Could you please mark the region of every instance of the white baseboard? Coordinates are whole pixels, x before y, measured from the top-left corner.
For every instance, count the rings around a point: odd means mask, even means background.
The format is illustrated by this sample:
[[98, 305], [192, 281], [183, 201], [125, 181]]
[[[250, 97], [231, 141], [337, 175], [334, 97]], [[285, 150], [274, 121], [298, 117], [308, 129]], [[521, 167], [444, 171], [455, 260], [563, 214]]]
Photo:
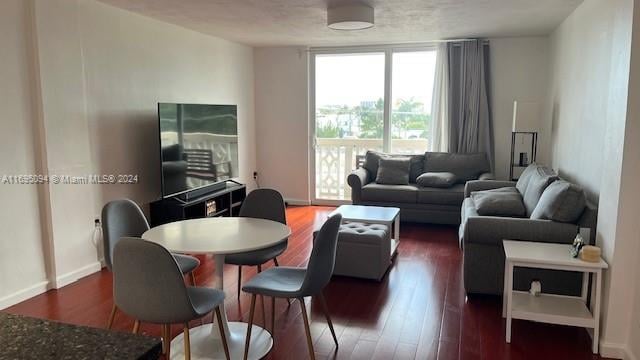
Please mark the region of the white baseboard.
[[102, 265], [99, 261], [95, 261], [95, 262], [70, 272], [57, 277], [54, 285], [54, 288], [58, 289], [70, 284], [84, 277], [100, 271], [102, 269]]
[[43, 293], [49, 290], [49, 281], [42, 281], [29, 287], [15, 292], [4, 297], [0, 298], [0, 310], [1, 310], [19, 303], [33, 297]]
[[309, 200], [296, 199], [288, 198], [289, 199], [285, 199], [285, 201], [288, 205], [299, 206], [308, 206], [311, 204]]
[[603, 357], [616, 359], [631, 360], [637, 360], [635, 356], [631, 353], [625, 344], [614, 343], [610, 343], [601, 341], [599, 346], [600, 354]]

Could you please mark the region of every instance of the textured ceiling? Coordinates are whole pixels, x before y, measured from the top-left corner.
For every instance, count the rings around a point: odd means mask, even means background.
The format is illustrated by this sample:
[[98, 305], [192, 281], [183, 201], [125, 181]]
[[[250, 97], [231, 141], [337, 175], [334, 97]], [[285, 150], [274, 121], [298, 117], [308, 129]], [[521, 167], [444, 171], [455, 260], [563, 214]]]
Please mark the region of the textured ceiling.
[[[255, 46], [300, 45], [314, 46], [414, 42], [467, 37], [490, 37], [540, 35], [548, 34], [580, 4], [583, 0], [372, 0], [366, 2], [375, 7], [375, 27], [366, 30], [350, 32], [329, 29], [326, 25], [326, 11], [328, 0], [101, 0], [108, 4], [204, 33]], [[341, 0], [330, 0], [340, 4]]]

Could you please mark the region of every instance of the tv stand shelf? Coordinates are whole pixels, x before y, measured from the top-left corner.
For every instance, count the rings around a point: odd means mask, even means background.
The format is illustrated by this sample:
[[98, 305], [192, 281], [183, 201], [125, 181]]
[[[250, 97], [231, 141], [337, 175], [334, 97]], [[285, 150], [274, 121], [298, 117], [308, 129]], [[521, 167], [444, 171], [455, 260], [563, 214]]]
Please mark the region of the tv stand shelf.
[[229, 216], [238, 216], [240, 208], [246, 196], [246, 185], [228, 181], [222, 189], [215, 190], [193, 199], [184, 200], [176, 197], [167, 198], [158, 200], [150, 204], [151, 226], [156, 226], [167, 223], [182, 220], [208, 217]]

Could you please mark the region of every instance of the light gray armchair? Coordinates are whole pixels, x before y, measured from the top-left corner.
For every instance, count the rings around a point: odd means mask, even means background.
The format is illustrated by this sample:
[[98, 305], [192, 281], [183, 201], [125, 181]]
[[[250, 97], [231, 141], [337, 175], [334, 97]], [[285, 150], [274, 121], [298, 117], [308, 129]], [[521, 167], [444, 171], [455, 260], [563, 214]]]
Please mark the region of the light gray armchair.
[[[149, 230], [149, 224], [144, 214], [138, 205], [133, 201], [129, 199], [119, 199], [110, 202], [105, 205], [102, 210], [101, 215], [103, 230], [103, 242], [104, 260], [109, 270], [112, 271], [113, 256], [113, 252], [122, 237], [133, 237], [140, 238], [145, 231]], [[191, 256], [179, 254], [173, 254], [174, 257], [182, 273], [189, 276], [192, 285], [195, 287], [196, 283], [194, 271], [199, 266], [200, 262], [197, 258]], [[112, 327], [117, 309], [114, 301], [107, 325], [108, 330]]]
[[115, 247], [113, 252], [114, 298], [115, 303], [122, 311], [136, 319], [133, 332], [137, 333], [141, 322], [153, 323], [162, 325], [163, 352], [166, 358], [170, 359], [171, 330], [170, 325], [176, 323], [182, 324], [185, 344], [185, 359], [190, 360], [189, 321], [201, 318], [215, 310], [226, 359], [230, 358], [228, 346], [221, 318], [221, 309], [225, 296], [221, 290], [204, 287], [186, 286], [179, 266], [174, 256], [160, 245], [137, 238], [123, 237]]
[[275, 297], [288, 299], [295, 298], [299, 299], [304, 322], [308, 348], [310, 358], [315, 359], [309, 324], [304, 297], [317, 297], [327, 320], [332, 337], [337, 349], [338, 343], [325, 300], [322, 292], [325, 286], [329, 283], [333, 273], [335, 265], [338, 231], [343, 217], [339, 213], [329, 218], [323, 225], [318, 233], [309, 259], [307, 268], [279, 267], [272, 268], [258, 274], [243, 286], [243, 291], [251, 294], [251, 305], [245, 346], [244, 359], [247, 360], [250, 343], [251, 332], [255, 308], [256, 295], [272, 296], [271, 306], [272, 310], [272, 331], [274, 331], [274, 321], [275, 315], [274, 301]]
[[[240, 210], [239, 217], [245, 217], [263, 219], [279, 222], [286, 225], [286, 211], [284, 199], [277, 190], [264, 188], [257, 189], [249, 193], [244, 201]], [[242, 278], [242, 266], [256, 266], [259, 274], [262, 270], [262, 265], [267, 262], [272, 260], [275, 266], [279, 266], [277, 259], [287, 248], [288, 244], [288, 239], [280, 243], [264, 249], [240, 253], [230, 254], [225, 257], [225, 263], [228, 264], [238, 265], [238, 277], [237, 294], [239, 300]]]

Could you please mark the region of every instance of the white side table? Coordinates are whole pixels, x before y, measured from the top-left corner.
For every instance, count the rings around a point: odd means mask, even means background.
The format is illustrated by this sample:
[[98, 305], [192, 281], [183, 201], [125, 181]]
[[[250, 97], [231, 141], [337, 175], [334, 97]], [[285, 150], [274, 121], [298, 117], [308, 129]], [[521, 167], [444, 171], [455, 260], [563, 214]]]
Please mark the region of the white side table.
[[[505, 253], [505, 268], [503, 302], [503, 317], [506, 317], [506, 342], [511, 343], [511, 327], [512, 319], [518, 319], [555, 324], [582, 327], [593, 329], [592, 338], [593, 342], [592, 349], [594, 354], [598, 353], [602, 283], [602, 270], [608, 267], [607, 263], [603, 260], [593, 263], [574, 258], [570, 254], [571, 245], [504, 240], [503, 244]], [[583, 276], [582, 292], [580, 297], [547, 294], [541, 294], [536, 297], [524, 291], [513, 291], [513, 272], [515, 267], [521, 267], [582, 272]], [[590, 273], [594, 277], [593, 281], [591, 301], [591, 309], [587, 305], [588, 282]]]

